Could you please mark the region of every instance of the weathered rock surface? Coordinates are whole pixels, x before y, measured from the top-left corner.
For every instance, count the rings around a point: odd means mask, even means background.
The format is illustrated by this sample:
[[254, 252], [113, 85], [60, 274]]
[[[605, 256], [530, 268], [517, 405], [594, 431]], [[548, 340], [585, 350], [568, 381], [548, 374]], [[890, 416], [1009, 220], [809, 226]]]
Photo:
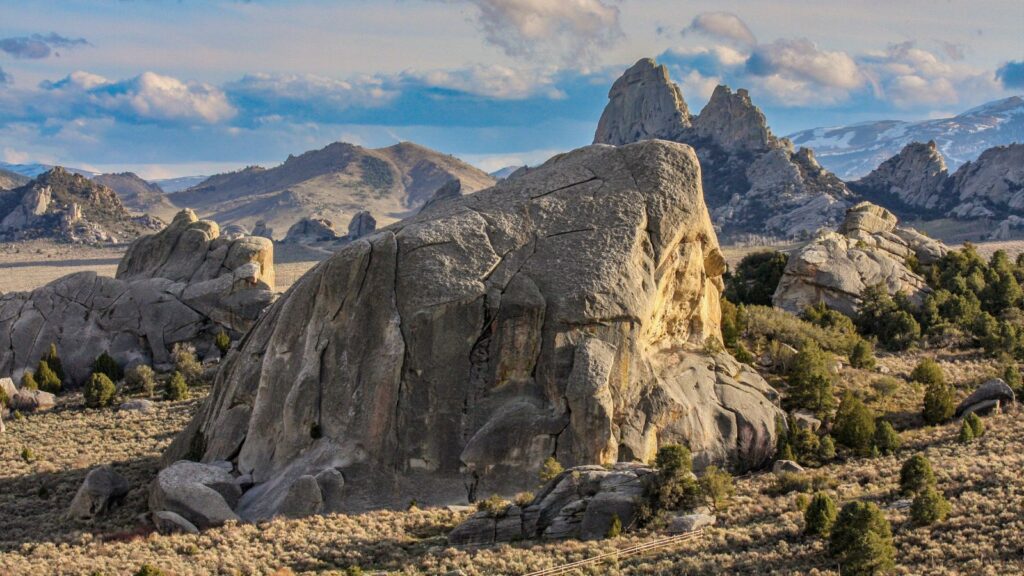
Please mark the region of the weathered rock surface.
[[289, 228], [283, 241], [287, 243], [308, 244], [306, 243], [328, 242], [337, 240], [339, 236], [332, 221], [324, 218], [314, 218], [306, 217], [298, 221]]
[[762, 466], [773, 454], [777, 394], [755, 372], [726, 354], [706, 355], [704, 341], [721, 339], [719, 297], [725, 265], [701, 195], [698, 164], [690, 147], [662, 141], [650, 141], [622, 147], [593, 146], [555, 157], [546, 164], [488, 190], [458, 198], [351, 243], [305, 275], [265, 313], [219, 371], [210, 397], [164, 457], [172, 462], [200, 445], [204, 461], [229, 459], [256, 484], [241, 497], [237, 513], [248, 519], [273, 516], [296, 480], [334, 468], [344, 474], [347, 508], [462, 500], [464, 477], [476, 474], [481, 491], [519, 491], [531, 485], [544, 459], [553, 455], [567, 465], [649, 460], [663, 443], [685, 443], [691, 447], [697, 468], [715, 463], [741, 470]]
[[45, 411], [53, 408], [56, 404], [56, 397], [51, 393], [38, 390], [32, 390], [18, 389], [15, 393], [9, 396], [9, 409], [24, 412]]
[[716, 516], [704, 513], [696, 513], [694, 514], [679, 515], [672, 517], [669, 523], [668, 530], [668, 534], [681, 534], [691, 532], [703, 528], [716, 525], [717, 520]]
[[890, 211], [864, 201], [850, 209], [840, 230], [823, 234], [790, 258], [773, 299], [774, 306], [799, 314], [809, 306], [822, 302], [827, 306], [849, 315], [855, 314], [860, 304], [860, 294], [869, 286], [883, 284], [890, 294], [902, 293], [918, 302], [930, 290], [924, 278], [910, 269], [906, 259], [913, 255], [921, 264], [931, 265], [947, 252], [946, 246], [911, 229], [899, 227], [897, 219]]
[[348, 226], [348, 240], [355, 240], [371, 233], [375, 231], [377, 222], [370, 212], [365, 210], [356, 213], [352, 218]]
[[127, 480], [108, 466], [101, 466], [90, 471], [86, 476], [70, 505], [67, 514], [69, 518], [80, 520], [88, 520], [103, 514], [120, 503], [129, 491], [129, 484]]
[[126, 241], [163, 226], [157, 221], [147, 217], [137, 218], [132, 216], [113, 190], [60, 167], [56, 167], [14, 190], [0, 190], [0, 239], [10, 241], [38, 238], [51, 238], [59, 241], [77, 243], [93, 243]]
[[252, 231], [252, 236], [265, 238], [273, 240], [273, 229], [268, 226], [266, 220], [258, 220], [255, 224]]
[[820, 166], [808, 148], [794, 152], [791, 142], [772, 135], [763, 113], [753, 104], [746, 90], [731, 91], [727, 86], [718, 86], [699, 115], [692, 117], [679, 89], [669, 78], [666, 68], [644, 58], [628, 70], [614, 85], [609, 95], [610, 101], [602, 116], [593, 142], [619, 145], [654, 138], [686, 143], [694, 146], [701, 163], [703, 188], [715, 225], [723, 235], [735, 240], [753, 236], [773, 238], [811, 238], [821, 227], [836, 227], [853, 196], [843, 182]]
[[987, 381], [981, 385], [958, 405], [955, 412], [956, 417], [962, 417], [974, 412], [980, 413], [986, 413], [999, 406], [1003, 406], [1015, 402], [1016, 398], [1013, 390], [1003, 379], [995, 378]]
[[609, 93], [609, 102], [600, 119], [595, 136], [594, 142], [621, 145], [648, 139], [660, 139], [680, 142], [691, 125], [690, 114], [680, 89], [670, 79], [667, 67], [658, 64], [652, 59], [645, 58], [640, 60], [625, 72], [613, 85]]
[[491, 544], [526, 539], [576, 539], [589, 540], [605, 538], [617, 515], [624, 529], [630, 527], [644, 499], [646, 476], [655, 473], [653, 469], [639, 464], [619, 463], [609, 469], [602, 466], [580, 466], [565, 471], [547, 484], [526, 507], [511, 506], [508, 510], [495, 516], [486, 511], [478, 512], [458, 526], [449, 535], [449, 543], [457, 545], [472, 544]]
[[952, 175], [947, 173], [945, 161], [933, 140], [926, 144], [910, 143], [897, 155], [886, 161], [868, 176], [850, 184], [851, 188], [866, 198], [890, 206], [900, 214], [917, 217], [937, 217], [950, 216], [962, 220], [983, 219], [1002, 221], [990, 234], [993, 239], [1006, 239], [1019, 228], [1024, 212], [1024, 144], [1013, 144], [994, 147], [984, 151], [976, 160], [965, 163]]
[[31, 292], [5, 294], [0, 299], [0, 374], [10, 374], [17, 380], [26, 369], [32, 369], [52, 343], [56, 343], [71, 383], [81, 383], [89, 376], [92, 361], [105, 350], [124, 366], [142, 362], [166, 365], [175, 342], [193, 342], [199, 350], [207, 350], [216, 334], [224, 330], [237, 335], [245, 332], [274, 297], [273, 244], [266, 239], [247, 237], [230, 240], [220, 237], [216, 223], [198, 220], [192, 211], [184, 211], [162, 232], [141, 238], [131, 245], [118, 267], [116, 278], [102, 277], [90, 271], [65, 276]]
[[156, 529], [162, 534], [172, 534], [176, 533], [195, 534], [199, 533], [199, 529], [193, 524], [180, 515], [173, 512], [165, 511], [159, 511], [152, 514], [152, 521]]
[[229, 520], [238, 520], [238, 516], [231, 509], [237, 503], [241, 491], [230, 472], [219, 466], [187, 461], [180, 461], [160, 471], [150, 488], [149, 505], [151, 512], [155, 515], [163, 511], [173, 512], [201, 530], [220, 525]]
[[927, 143], [912, 143], [903, 148], [900, 153], [887, 160], [865, 177], [849, 184], [850, 188], [856, 192], [878, 202], [901, 209], [908, 213], [941, 213], [949, 208], [954, 198], [947, 190], [948, 171], [945, 161], [934, 140]]
[[772, 470], [772, 474], [779, 475], [789, 473], [800, 473], [804, 472], [804, 468], [794, 461], [790, 460], [777, 460], [773, 463]]

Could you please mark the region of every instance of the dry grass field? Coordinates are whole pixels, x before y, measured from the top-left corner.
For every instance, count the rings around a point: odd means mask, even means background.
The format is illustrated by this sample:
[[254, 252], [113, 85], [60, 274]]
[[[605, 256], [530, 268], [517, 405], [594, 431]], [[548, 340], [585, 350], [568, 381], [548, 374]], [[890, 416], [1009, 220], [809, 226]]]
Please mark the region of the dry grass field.
[[[396, 574], [522, 574], [530, 570], [568, 562], [664, 536], [651, 530], [599, 542], [520, 543], [487, 548], [461, 549], [446, 547], [445, 536], [467, 513], [441, 509], [379, 512], [273, 521], [255, 525], [232, 524], [197, 535], [158, 535], [139, 519], [146, 511], [146, 485], [156, 471], [157, 457], [200, 402], [160, 402], [151, 414], [84, 409], [79, 395], [69, 395], [55, 411], [8, 421], [8, 431], [0, 439], [0, 574], [131, 574], [146, 562], [173, 575], [202, 574], [343, 573], [349, 567]], [[968, 445], [957, 444], [958, 423], [923, 429], [917, 417], [923, 391], [909, 384], [883, 394], [870, 387], [877, 374], [844, 368], [840, 386], [861, 389], [876, 411], [912, 428], [903, 432], [904, 447], [898, 456], [840, 461], [809, 473], [824, 476], [837, 500], [865, 499], [881, 504], [892, 523], [898, 552], [896, 574], [1024, 574], [1024, 415], [1014, 410], [986, 419], [987, 435]], [[796, 494], [774, 495], [774, 476], [761, 472], [737, 479], [736, 497], [704, 540], [580, 572], [586, 574], [836, 574], [822, 541], [801, 535], [803, 521]], [[912, 528], [905, 510], [892, 509], [901, 462], [919, 450], [927, 454], [953, 510], [949, 519], [931, 528]], [[108, 462], [129, 479], [133, 487], [123, 507], [92, 525], [66, 522], [62, 516], [88, 469]], [[961, 397], [995, 368], [995, 363], [969, 352], [938, 355], [938, 359]], [[880, 355], [879, 360], [896, 378], [907, 375], [921, 354]], [[34, 453], [29, 463], [21, 455], [26, 446]]]

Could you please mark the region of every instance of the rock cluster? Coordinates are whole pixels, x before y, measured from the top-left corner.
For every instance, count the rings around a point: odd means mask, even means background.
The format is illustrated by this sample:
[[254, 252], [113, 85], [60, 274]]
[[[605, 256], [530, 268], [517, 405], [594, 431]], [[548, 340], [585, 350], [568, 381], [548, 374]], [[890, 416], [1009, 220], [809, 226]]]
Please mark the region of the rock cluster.
[[843, 224], [837, 232], [828, 232], [821, 235], [790, 258], [773, 299], [773, 305], [798, 314], [808, 307], [821, 302], [832, 308], [853, 316], [859, 307], [861, 294], [866, 287], [883, 284], [890, 294], [901, 293], [917, 301], [929, 290], [925, 279], [911, 269], [907, 259], [912, 256], [921, 264], [929, 265], [939, 260], [947, 251], [947, 246], [910, 228], [899, 227], [897, 217], [884, 208], [863, 201], [849, 210]]
[[356, 213], [349, 222], [348, 229], [348, 240], [355, 240], [374, 232], [376, 229], [376, 221], [369, 211], [364, 210]]
[[135, 240], [119, 264], [116, 278], [103, 277], [89, 271], [63, 277], [30, 292], [11, 293], [0, 296], [0, 373], [19, 379], [26, 368], [31, 370], [52, 342], [56, 344], [71, 384], [81, 383], [89, 376], [92, 361], [105, 350], [124, 366], [140, 363], [168, 365], [173, 344], [191, 341], [202, 354], [212, 347], [213, 339], [222, 329], [237, 335], [245, 332], [274, 297], [273, 245], [266, 239], [247, 237], [228, 239], [221, 237], [216, 223], [199, 220], [191, 210], [181, 211], [164, 231]]
[[962, 417], [972, 413], [985, 414], [1006, 405], [1014, 403], [1016, 399], [1013, 389], [1002, 379], [995, 378], [987, 381], [981, 385], [958, 405], [955, 411], [956, 417]]
[[910, 143], [900, 153], [884, 162], [875, 170], [860, 180], [850, 183], [850, 187], [863, 196], [891, 207], [899, 213], [919, 217], [940, 217], [949, 216], [961, 219], [993, 219], [1002, 221], [992, 233], [994, 239], [1007, 237], [1020, 226], [1024, 211], [1024, 144], [1014, 144], [994, 147], [984, 151], [976, 160], [964, 164], [952, 175], [948, 174], [945, 161], [935, 142], [931, 141], [926, 144]]
[[822, 227], [836, 227], [853, 196], [843, 182], [820, 166], [809, 149], [794, 151], [791, 142], [773, 136], [763, 114], [752, 102], [746, 90], [731, 91], [727, 86], [718, 86], [699, 115], [691, 116], [678, 87], [669, 78], [667, 69], [650, 59], [643, 59], [630, 68], [614, 85], [609, 95], [610, 101], [601, 118], [594, 142], [618, 145], [655, 138], [687, 143], [695, 148], [701, 164], [703, 187], [714, 223], [721, 233], [736, 242], [752, 236], [775, 238], [810, 238]]
[[44, 237], [71, 243], [96, 243], [119, 242], [133, 239], [143, 233], [161, 228], [159, 220], [147, 217], [133, 217], [113, 190], [57, 166], [28, 183], [12, 190], [0, 191], [0, 239], [11, 241]]
[[67, 514], [68, 518], [78, 520], [89, 520], [105, 513], [115, 506], [120, 504], [129, 491], [129, 484], [127, 480], [108, 466], [101, 466], [90, 471], [71, 502]]
[[468, 478], [483, 492], [515, 492], [531, 486], [544, 460], [552, 455], [567, 466], [649, 460], [664, 443], [684, 443], [692, 449], [697, 469], [712, 463], [743, 470], [762, 466], [774, 452], [777, 395], [757, 373], [725, 353], [708, 354], [705, 341], [721, 341], [719, 300], [725, 266], [701, 193], [698, 162], [689, 146], [662, 141], [649, 141], [621, 147], [593, 146], [555, 157], [546, 164], [482, 192], [448, 200], [437, 207], [350, 243], [304, 276], [264, 314], [219, 371], [210, 397], [164, 456], [167, 463], [189, 456], [206, 462], [227, 460], [255, 485], [241, 496], [234, 512], [246, 520], [286, 513], [289, 506], [312, 511], [318, 503], [292, 500], [315, 483], [327, 503], [323, 479], [339, 471], [345, 509], [463, 500]]
[[576, 467], [565, 471], [545, 485], [544, 489], [525, 507], [514, 505], [496, 515], [490, 511], [480, 511], [456, 527], [449, 535], [449, 543], [455, 545], [484, 545], [528, 539], [570, 539], [593, 540], [607, 537], [614, 518], [618, 517], [622, 527], [627, 528], [632, 525], [645, 499], [645, 479], [656, 471], [641, 464], [619, 463], [607, 468], [593, 465]]
[[283, 241], [284, 243], [299, 244], [306, 244], [322, 242], [329, 242], [337, 240], [339, 236], [331, 219], [307, 217], [298, 221], [289, 228]]

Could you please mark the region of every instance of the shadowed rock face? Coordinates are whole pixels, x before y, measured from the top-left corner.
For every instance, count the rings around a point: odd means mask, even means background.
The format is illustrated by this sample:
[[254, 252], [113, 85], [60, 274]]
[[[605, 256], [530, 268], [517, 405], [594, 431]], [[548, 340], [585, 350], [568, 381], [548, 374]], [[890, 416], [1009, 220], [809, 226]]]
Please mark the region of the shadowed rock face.
[[[693, 449], [698, 467], [714, 462], [742, 470], [762, 465], [773, 453], [777, 394], [754, 372], [723, 353], [707, 355], [703, 342], [721, 339], [719, 298], [725, 266], [701, 195], [699, 167], [690, 147], [657, 140], [621, 147], [593, 146], [555, 157], [542, 166], [483, 192], [446, 201], [433, 209], [350, 243], [304, 276], [261, 319], [221, 367], [213, 391], [197, 416], [164, 457], [169, 463], [187, 455], [207, 461], [230, 460], [257, 485], [241, 497], [237, 513], [247, 520], [279, 514], [293, 487], [334, 468], [344, 475], [343, 508], [464, 500], [463, 479], [477, 477], [481, 492], [522, 490], [532, 485], [543, 460], [552, 455], [565, 465], [651, 459], [661, 443], [686, 443]], [[323, 506], [338, 507], [324, 494]]]
[[698, 115], [692, 117], [677, 85], [670, 80], [667, 69], [650, 59], [642, 59], [624, 73], [612, 87], [594, 139], [595, 143], [619, 145], [656, 138], [689, 144], [694, 147], [702, 167], [703, 189], [715, 226], [723, 236], [735, 240], [747, 240], [753, 237], [786, 238], [811, 238], [822, 227], [834, 227], [839, 224], [852, 196], [843, 182], [819, 165], [809, 149], [794, 151], [792, 144], [773, 135], [761, 110], [756, 107], [745, 89], [733, 91], [723, 84], [717, 87], [706, 105]]
[[19, 379], [24, 370], [33, 368], [52, 342], [56, 344], [71, 383], [81, 383], [90, 375], [93, 359], [106, 350], [121, 364], [150, 363], [167, 364], [174, 343], [191, 341], [203, 353], [212, 343], [213, 337], [222, 330], [243, 334], [274, 298], [273, 245], [268, 239], [248, 237], [229, 239], [221, 236], [216, 223], [198, 220], [193, 211], [181, 211], [164, 231], [135, 240], [118, 266], [116, 278], [102, 277], [90, 271], [65, 276], [31, 292], [13, 293], [0, 296], [0, 373]]

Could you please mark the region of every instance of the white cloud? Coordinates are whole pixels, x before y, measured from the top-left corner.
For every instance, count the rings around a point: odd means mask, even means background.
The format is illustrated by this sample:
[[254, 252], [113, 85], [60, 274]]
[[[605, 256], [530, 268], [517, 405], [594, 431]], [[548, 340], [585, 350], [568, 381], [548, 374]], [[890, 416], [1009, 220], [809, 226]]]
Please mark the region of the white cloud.
[[381, 77], [364, 75], [345, 80], [339, 80], [311, 74], [275, 74], [258, 73], [247, 75], [235, 82], [225, 85], [226, 90], [238, 99], [255, 98], [280, 102], [313, 103], [317, 105], [338, 110], [354, 107], [377, 107], [390, 103], [399, 93]]
[[37, 105], [42, 109], [68, 117], [83, 115], [111, 115], [123, 120], [134, 122], [156, 121], [165, 122], [194, 122], [214, 124], [233, 118], [237, 112], [220, 89], [209, 84], [184, 81], [152, 72], [145, 72], [133, 78], [117, 82], [113, 82], [101, 76], [77, 70], [58, 82], [43, 82], [43, 92]]
[[737, 15], [729, 12], [706, 12], [697, 15], [687, 27], [682, 31], [683, 35], [695, 33], [702, 34], [737, 43], [743, 46], [754, 46], [757, 41], [752, 31]]
[[555, 87], [554, 69], [516, 68], [499, 65], [482, 65], [478, 64], [455, 70], [438, 70], [425, 72], [409, 71], [403, 75], [405, 82], [412, 81], [431, 87], [437, 87], [461, 91], [471, 94], [500, 99], [519, 99], [540, 95], [555, 99], [565, 98], [565, 94]]
[[536, 59], [556, 58], [562, 62], [578, 65], [595, 60], [599, 50], [610, 46], [622, 36], [619, 9], [606, 0], [446, 0], [450, 2], [464, 2], [474, 5], [478, 11], [476, 20], [488, 42], [502, 48], [509, 56]]
[[802, 81], [833, 88], [846, 89], [857, 88], [865, 82], [857, 64], [852, 57], [841, 51], [830, 51], [821, 49], [814, 43], [805, 39], [779, 39], [771, 43], [757, 46], [747, 63], [747, 71], [758, 76], [777, 76], [785, 80], [798, 82]]

